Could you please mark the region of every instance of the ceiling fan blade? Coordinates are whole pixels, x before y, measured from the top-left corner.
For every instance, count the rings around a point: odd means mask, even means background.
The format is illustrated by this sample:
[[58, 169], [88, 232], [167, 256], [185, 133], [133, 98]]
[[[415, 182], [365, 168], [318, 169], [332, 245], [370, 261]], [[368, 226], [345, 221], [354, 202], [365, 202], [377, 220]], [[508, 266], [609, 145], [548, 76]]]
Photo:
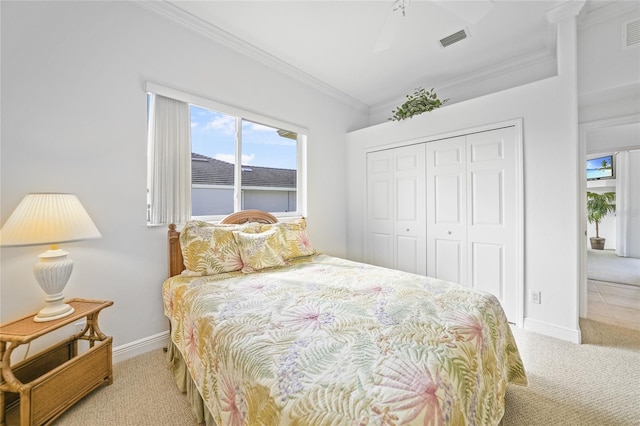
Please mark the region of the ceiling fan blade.
[[459, 18], [470, 24], [474, 24], [480, 21], [494, 6], [493, 0], [460, 1], [432, 0], [434, 4], [448, 11]]
[[394, 6], [388, 14], [384, 24], [374, 46], [373, 52], [375, 53], [384, 51], [388, 49], [394, 41], [397, 34], [402, 23], [403, 13], [395, 7], [395, 1]]

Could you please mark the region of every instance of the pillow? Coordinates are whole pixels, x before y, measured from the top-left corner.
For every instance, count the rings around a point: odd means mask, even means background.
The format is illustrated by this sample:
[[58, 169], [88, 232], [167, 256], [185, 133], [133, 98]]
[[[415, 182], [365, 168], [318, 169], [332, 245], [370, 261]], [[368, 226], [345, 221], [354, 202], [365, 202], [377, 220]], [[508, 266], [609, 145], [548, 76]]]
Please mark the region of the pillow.
[[261, 232], [271, 229], [277, 229], [282, 233], [283, 243], [281, 250], [282, 257], [286, 260], [290, 260], [299, 257], [316, 254], [316, 250], [312, 246], [306, 232], [306, 222], [305, 218], [300, 218], [290, 222], [281, 222], [274, 224], [262, 224], [259, 228]]
[[259, 233], [250, 233], [239, 231], [231, 231], [234, 237], [243, 263], [242, 272], [249, 273], [268, 268], [287, 265], [281, 254], [282, 239], [282, 235], [276, 228]]
[[211, 275], [240, 270], [243, 265], [232, 231], [243, 229], [251, 229], [258, 224], [234, 225], [216, 224], [200, 221], [189, 221], [184, 227], [180, 234], [180, 242], [185, 269], [182, 273], [183, 276], [198, 276]]

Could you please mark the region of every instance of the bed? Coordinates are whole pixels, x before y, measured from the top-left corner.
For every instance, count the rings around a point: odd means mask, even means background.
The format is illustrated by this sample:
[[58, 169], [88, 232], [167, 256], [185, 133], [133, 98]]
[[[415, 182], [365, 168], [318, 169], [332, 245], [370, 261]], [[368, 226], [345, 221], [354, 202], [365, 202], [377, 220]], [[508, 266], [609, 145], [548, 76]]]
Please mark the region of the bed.
[[526, 376], [518, 350], [501, 306], [495, 296], [436, 279], [345, 260], [316, 252], [308, 241], [304, 218], [282, 223], [263, 211], [245, 211], [229, 216], [218, 224], [188, 222], [180, 233], [173, 224], [169, 231], [169, 252], [170, 278], [163, 283], [164, 310], [171, 323], [170, 364], [180, 389], [187, 394], [199, 421], [211, 425], [401, 425], [498, 425], [504, 413], [504, 398], [508, 382], [526, 386]]

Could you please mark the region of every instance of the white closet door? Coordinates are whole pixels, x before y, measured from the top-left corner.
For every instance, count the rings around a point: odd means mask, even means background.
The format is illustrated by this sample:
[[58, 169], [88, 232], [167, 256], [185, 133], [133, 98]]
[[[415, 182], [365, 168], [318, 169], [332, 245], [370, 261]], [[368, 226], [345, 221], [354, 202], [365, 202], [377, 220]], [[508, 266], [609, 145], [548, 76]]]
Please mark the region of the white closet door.
[[427, 275], [486, 291], [493, 294], [500, 300], [508, 318], [515, 318], [517, 300], [516, 271], [517, 212], [515, 130], [510, 127], [427, 143]]
[[426, 232], [425, 215], [425, 144], [419, 144], [371, 153], [367, 155], [368, 172], [367, 183], [367, 261], [374, 264], [419, 274], [426, 275], [426, 247], [425, 236]]
[[469, 286], [492, 293], [500, 300], [508, 318], [515, 318], [516, 294], [516, 243], [517, 235], [516, 220], [516, 170], [515, 131], [513, 127], [500, 129], [467, 135], [467, 195], [468, 217], [467, 235], [468, 280]]
[[421, 144], [394, 149], [395, 159], [395, 174], [394, 178], [395, 188], [395, 264], [397, 269], [422, 275], [426, 275], [426, 245], [425, 198], [425, 144]]
[[426, 150], [427, 168], [426, 172], [427, 194], [427, 275], [441, 279], [467, 285], [467, 236], [466, 157], [465, 136], [443, 140], [426, 143]]
[[367, 229], [365, 251], [365, 260], [372, 264], [389, 268], [394, 268], [393, 240], [394, 236], [394, 209], [393, 172], [394, 156], [391, 150], [367, 153]]

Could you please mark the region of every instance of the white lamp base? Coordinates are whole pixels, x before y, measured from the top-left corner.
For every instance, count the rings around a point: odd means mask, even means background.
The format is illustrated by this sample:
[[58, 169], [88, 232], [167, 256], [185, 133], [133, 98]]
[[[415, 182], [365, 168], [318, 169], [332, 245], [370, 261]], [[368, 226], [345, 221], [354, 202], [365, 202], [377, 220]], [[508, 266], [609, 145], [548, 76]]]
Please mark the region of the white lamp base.
[[62, 292], [67, 283], [73, 268], [73, 261], [67, 257], [68, 252], [54, 247], [46, 252], [39, 255], [40, 260], [34, 267], [34, 274], [43, 291], [47, 294], [46, 300], [47, 304], [33, 319], [37, 322], [43, 322], [55, 320], [69, 315], [75, 311], [70, 305], [63, 303], [64, 296]]
[[61, 303], [59, 308], [55, 310], [50, 310], [51, 306], [48, 306], [39, 311], [39, 313], [32, 319], [36, 322], [45, 322], [54, 320], [62, 318], [67, 316], [73, 313], [75, 309], [67, 304]]

